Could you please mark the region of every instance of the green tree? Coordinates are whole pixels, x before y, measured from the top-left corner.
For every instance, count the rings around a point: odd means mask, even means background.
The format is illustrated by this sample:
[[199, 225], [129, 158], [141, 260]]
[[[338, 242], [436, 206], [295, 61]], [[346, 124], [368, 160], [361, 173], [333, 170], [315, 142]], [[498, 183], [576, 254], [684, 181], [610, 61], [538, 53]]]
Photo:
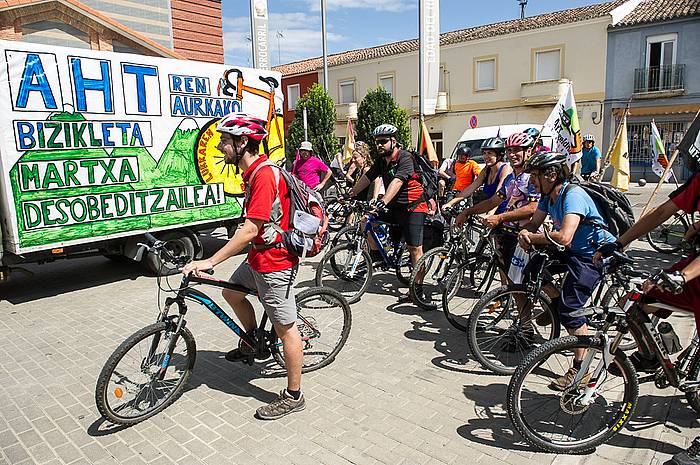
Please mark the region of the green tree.
[[303, 108], [307, 108], [308, 137], [314, 148], [314, 152], [324, 161], [329, 162], [339, 149], [339, 144], [334, 132], [334, 127], [336, 119], [336, 113], [334, 103], [322, 86], [316, 83], [301, 97], [297, 100], [295, 118], [290, 125], [286, 139], [285, 147], [287, 158], [293, 161], [297, 150], [304, 139]]
[[390, 94], [380, 87], [369, 91], [358, 106], [357, 139], [367, 142], [370, 146], [373, 156], [377, 157], [376, 147], [373, 142], [372, 131], [381, 124], [391, 124], [397, 127], [398, 131], [397, 140], [404, 148], [411, 149], [411, 132], [406, 111], [398, 106]]

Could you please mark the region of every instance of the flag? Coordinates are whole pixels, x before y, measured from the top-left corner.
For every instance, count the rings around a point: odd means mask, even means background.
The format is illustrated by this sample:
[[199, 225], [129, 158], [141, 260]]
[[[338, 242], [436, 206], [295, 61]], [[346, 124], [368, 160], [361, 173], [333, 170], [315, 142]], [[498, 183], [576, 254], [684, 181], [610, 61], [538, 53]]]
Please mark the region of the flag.
[[419, 94], [420, 106], [425, 115], [435, 115], [437, 99], [439, 89], [440, 57], [439, 16], [439, 0], [419, 0], [419, 21], [420, 25], [419, 32], [419, 53], [421, 80], [422, 85]]
[[611, 157], [611, 164], [614, 169], [610, 184], [617, 189], [624, 192], [629, 189], [630, 171], [626, 117], [623, 120], [622, 125], [616, 140], [613, 142], [614, 146]]
[[700, 117], [699, 119], [700, 112], [698, 112], [683, 138], [678, 146], [678, 150], [681, 155], [685, 157], [689, 157], [697, 159], [700, 159]]
[[432, 163], [434, 167], [437, 167], [439, 161], [431, 139], [429, 132], [426, 127], [424, 121], [421, 121], [420, 131], [419, 138], [419, 153], [426, 158]]
[[578, 118], [572, 85], [568, 85], [567, 89], [560, 98], [544, 124], [542, 132], [546, 129], [553, 135], [553, 150], [567, 155], [567, 163], [570, 167], [582, 157], [582, 143]]
[[353, 151], [355, 150], [355, 141], [353, 127], [352, 122], [350, 118], [348, 118], [347, 125], [346, 133], [346, 137], [343, 152], [343, 163], [346, 164], [350, 162], [352, 158]]
[[[660, 177], [662, 176], [668, 164], [668, 158], [666, 157], [664, 144], [654, 120], [651, 121], [650, 144], [652, 155], [652, 169], [655, 174]], [[667, 182], [672, 172], [669, 170], [663, 182]]]
[[251, 20], [254, 67], [261, 69], [270, 69], [269, 56], [268, 25], [268, 13], [267, 0], [250, 0]]

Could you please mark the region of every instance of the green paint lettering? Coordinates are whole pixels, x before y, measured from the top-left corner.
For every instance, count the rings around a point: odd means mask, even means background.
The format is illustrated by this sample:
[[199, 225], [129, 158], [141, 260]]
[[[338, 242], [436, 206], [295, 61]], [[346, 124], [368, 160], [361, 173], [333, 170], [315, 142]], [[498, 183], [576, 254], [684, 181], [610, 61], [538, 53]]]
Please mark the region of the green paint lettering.
[[154, 191], [150, 191], [150, 194], [156, 196], [156, 200], [152, 203], [151, 209], [151, 213], [159, 213], [164, 211], [164, 207], [158, 207], [158, 205], [161, 201], [164, 194], [165, 193], [161, 190], [152, 190]]
[[132, 134], [131, 144], [129, 145], [133, 146], [136, 145], [136, 141], [138, 141], [138, 146], [142, 146], [141, 147], [145, 146], [142, 133], [140, 127], [139, 123], [135, 122], [133, 125]]
[[109, 201], [112, 197], [112, 195], [110, 194], [101, 194], [100, 197], [100, 202], [102, 217], [102, 219], [110, 219], [114, 217], [112, 213], [108, 211], [109, 205]]
[[199, 207], [203, 205], [200, 201], [201, 191], [205, 186], [201, 185], [196, 185], [198, 186], [194, 186], [194, 205], [195, 207]]
[[138, 180], [136, 176], [131, 167], [130, 158], [122, 159], [122, 163], [119, 175], [119, 182], [137, 182]]
[[73, 123], [73, 145], [75, 148], [84, 147], [88, 147], [83, 137], [83, 134], [86, 128], [87, 124], [85, 123]]
[[92, 124], [89, 124], [88, 127], [89, 143], [90, 147], [101, 147], [102, 145], [102, 140], [100, 139], [95, 138], [94, 133], [94, 128]]
[[87, 204], [88, 216], [91, 222], [97, 220], [100, 216], [100, 210], [98, 204], [98, 198], [94, 196], [87, 196]]
[[72, 186], [70, 185], [79, 186], [80, 184], [76, 176], [75, 175], [78, 170], [78, 166], [76, 162], [71, 160], [66, 160], [64, 163], [64, 171], [65, 183], [66, 187]]
[[[129, 200], [124, 194], [120, 193], [115, 193], [114, 196], [116, 215], [117, 217], [121, 217], [125, 215], [128, 210], [129, 212]], [[131, 202], [132, 207], [133, 209], [133, 202]], [[133, 196], [132, 199], [133, 201]]]
[[149, 194], [149, 192], [147, 191], [140, 191], [134, 193], [136, 197], [138, 197], [141, 203], [140, 208], [141, 206], [140, 210], [141, 214], [145, 214], [148, 213], [146, 198]]
[[55, 205], [56, 209], [60, 216], [56, 221], [58, 225], [62, 225], [67, 223], [69, 218], [68, 213], [65, 211], [70, 208], [70, 202], [66, 198], [56, 200]]
[[48, 163], [47, 166], [42, 185], [42, 189], [47, 189], [51, 188], [51, 184], [55, 184], [59, 188], [65, 187], [58, 170], [54, 163]]
[[169, 189], [168, 192], [168, 196], [165, 209], [167, 211], [176, 210], [181, 209], [180, 203], [177, 197], [177, 192], [173, 189]]
[[54, 204], [54, 200], [46, 200], [41, 202], [41, 213], [43, 218], [43, 222], [44, 226], [52, 226], [56, 224], [56, 220], [49, 219], [50, 214], [49, 207]]
[[87, 159], [89, 160], [81, 160], [80, 162], [80, 166], [84, 168], [87, 168], [88, 174], [88, 183], [90, 184], [94, 184], [95, 182], [95, 175], [94, 170], [95, 166], [99, 163], [95, 160], [91, 160]]
[[47, 121], [43, 126], [48, 129], [52, 129], [52, 133], [51, 133], [47, 142], [47, 148], [64, 148], [63, 144], [55, 141], [61, 131], [61, 124], [57, 122], [53, 122]]
[[106, 165], [104, 159], [99, 159], [98, 162], [105, 172], [101, 181], [101, 184], [105, 184], [108, 180], [111, 182], [116, 183], [117, 181], [112, 172], [116, 159], [110, 159]]
[[207, 190], [205, 196], [204, 205], [215, 205], [216, 203], [216, 196], [213, 187], [215, 186], [211, 185], [207, 185]]
[[87, 215], [87, 210], [86, 206], [84, 202], [81, 198], [77, 198], [70, 202], [70, 213], [72, 217], [76, 222], [81, 223], [84, 221]]
[[28, 202], [23, 204], [23, 208], [24, 212], [23, 216], [24, 218], [25, 229], [31, 229], [41, 224], [41, 213], [40, 208], [36, 205]]
[[[27, 165], [23, 163], [20, 167], [20, 177], [22, 185], [22, 190], [38, 189], [40, 185], [39, 169], [37, 164]], [[34, 185], [30, 188], [30, 183]]]

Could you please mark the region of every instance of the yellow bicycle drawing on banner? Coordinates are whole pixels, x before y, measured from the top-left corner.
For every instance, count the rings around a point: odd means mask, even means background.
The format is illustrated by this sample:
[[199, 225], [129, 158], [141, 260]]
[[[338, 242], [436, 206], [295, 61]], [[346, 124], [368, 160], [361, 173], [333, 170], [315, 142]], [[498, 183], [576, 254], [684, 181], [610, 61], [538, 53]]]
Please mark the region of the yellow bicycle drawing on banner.
[[[275, 89], [279, 87], [279, 82], [273, 77], [258, 76], [260, 80], [268, 86], [269, 90], [265, 90], [244, 84], [243, 71], [234, 68], [225, 71], [218, 88], [219, 93], [234, 98], [242, 103], [245, 95], [250, 94], [256, 97], [265, 99], [268, 103], [267, 126], [268, 135], [263, 141], [264, 150], [272, 161], [277, 163], [285, 158], [284, 143], [284, 125], [281, 110], [277, 110], [275, 104]], [[219, 142], [219, 134], [215, 129], [219, 119], [213, 119], [201, 128], [194, 147], [197, 170], [202, 182], [207, 184], [220, 183], [224, 185], [224, 192], [229, 195], [239, 196], [244, 193], [243, 183], [240, 173], [236, 174], [236, 168], [225, 163], [223, 154], [216, 147]]]

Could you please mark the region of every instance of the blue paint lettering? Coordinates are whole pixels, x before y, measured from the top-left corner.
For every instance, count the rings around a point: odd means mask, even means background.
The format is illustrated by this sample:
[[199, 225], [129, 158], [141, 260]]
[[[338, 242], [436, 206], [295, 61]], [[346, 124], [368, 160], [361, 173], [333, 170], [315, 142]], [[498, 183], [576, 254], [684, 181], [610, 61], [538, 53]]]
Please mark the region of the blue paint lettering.
[[100, 60], [101, 78], [95, 79], [85, 78], [82, 71], [82, 58], [71, 58], [71, 67], [73, 75], [73, 81], [76, 98], [76, 110], [83, 112], [88, 112], [87, 106], [86, 91], [92, 91], [103, 92], [104, 111], [109, 113], [113, 112], [112, 95], [112, 89], [109, 64], [109, 60]]
[[134, 74], [136, 81], [138, 112], [143, 113], [147, 113], [147, 103], [145, 81], [145, 76], [157, 76], [157, 68], [149, 66], [128, 64], [123, 64], [123, 72], [129, 74]]
[[30, 93], [35, 91], [40, 93], [46, 109], [57, 109], [57, 105], [48, 81], [39, 55], [31, 53], [27, 55], [23, 74], [15, 106], [22, 109], [26, 108]]

